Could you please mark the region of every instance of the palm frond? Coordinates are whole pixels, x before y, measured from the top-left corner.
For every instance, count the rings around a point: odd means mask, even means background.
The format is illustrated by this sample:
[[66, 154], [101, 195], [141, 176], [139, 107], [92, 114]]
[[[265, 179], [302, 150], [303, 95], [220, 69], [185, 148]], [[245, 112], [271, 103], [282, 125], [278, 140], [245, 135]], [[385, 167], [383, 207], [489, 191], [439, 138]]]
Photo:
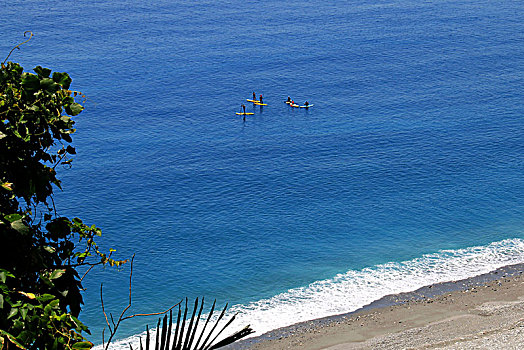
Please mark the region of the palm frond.
[[[226, 304], [209, 332], [205, 337], [202, 343], [200, 343], [205, 334], [209, 323], [215, 310], [216, 300], [214, 301], [205, 323], [201, 329], [198, 328], [204, 305], [204, 297], [200, 303], [197, 297], [187, 327], [186, 322], [188, 314], [188, 300], [186, 297], [183, 317], [180, 302], [179, 306], [174, 334], [172, 334], [173, 322], [173, 317], [171, 309], [169, 315], [169, 321], [167, 313], [163, 318], [159, 319], [157, 325], [154, 345], [156, 350], [213, 350], [230, 344], [241, 339], [254, 332], [249, 325], [216, 343], [215, 342], [225, 329], [230, 326], [236, 316], [235, 314], [215, 335], [214, 333], [225, 314], [228, 305]], [[146, 331], [145, 350], [150, 350], [151, 337], [148, 326], [146, 324]], [[140, 337], [140, 350], [143, 350], [142, 339]], [[129, 349], [134, 350], [131, 345]], [[162, 322], [162, 327], [159, 326]]]

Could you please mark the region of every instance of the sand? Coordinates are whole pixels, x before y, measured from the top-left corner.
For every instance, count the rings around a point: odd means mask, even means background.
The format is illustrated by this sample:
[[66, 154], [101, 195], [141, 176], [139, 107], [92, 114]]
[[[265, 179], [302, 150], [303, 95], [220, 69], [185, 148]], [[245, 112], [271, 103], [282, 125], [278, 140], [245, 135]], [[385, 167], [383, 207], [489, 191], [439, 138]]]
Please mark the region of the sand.
[[306, 322], [272, 331], [262, 336], [245, 340], [236, 344], [231, 348], [240, 349], [327, 349], [331, 350], [356, 349], [524, 349], [524, 265], [513, 265], [474, 278], [424, 287], [414, 292], [388, 296], [364, 308], [351, 313]]

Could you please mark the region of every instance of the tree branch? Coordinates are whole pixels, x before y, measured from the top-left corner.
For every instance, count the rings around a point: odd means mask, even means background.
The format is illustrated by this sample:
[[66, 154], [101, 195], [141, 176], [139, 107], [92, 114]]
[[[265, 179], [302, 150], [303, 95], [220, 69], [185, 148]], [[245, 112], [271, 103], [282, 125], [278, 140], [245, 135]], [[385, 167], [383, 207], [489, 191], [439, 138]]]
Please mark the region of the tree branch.
[[138, 314], [134, 314], [129, 316], [125, 316], [125, 314], [132, 305], [132, 285], [133, 265], [135, 254], [133, 254], [130, 265], [129, 284], [128, 305], [124, 308], [115, 324], [112, 314], [110, 314], [111, 320], [113, 324], [113, 329], [111, 326], [104, 307], [102, 288], [102, 283], [101, 285], [100, 294], [102, 306], [102, 310], [106, 320], [110, 334], [109, 338], [107, 343], [105, 344], [103, 339], [104, 350], [108, 350], [110, 344], [116, 333], [121, 322], [128, 319], [135, 317], [152, 316], [165, 314], [170, 311], [181, 303], [181, 301], [172, 306], [168, 309], [162, 312], [152, 313]]
[[8, 55], [2, 63], [3, 66], [7, 60], [10, 56], [11, 54], [15, 49], [19, 49], [20, 46], [26, 43], [32, 39], [33, 33], [30, 31], [25, 31], [24, 34], [24, 38], [28, 32], [30, 35], [29, 39], [17, 45], [10, 51]]

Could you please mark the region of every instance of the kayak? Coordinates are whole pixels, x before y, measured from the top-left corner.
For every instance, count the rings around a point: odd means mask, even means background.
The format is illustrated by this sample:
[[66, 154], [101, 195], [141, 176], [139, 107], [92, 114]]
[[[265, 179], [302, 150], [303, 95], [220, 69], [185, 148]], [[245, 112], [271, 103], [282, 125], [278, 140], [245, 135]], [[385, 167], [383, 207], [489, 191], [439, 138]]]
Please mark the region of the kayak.
[[265, 103], [254, 102], [255, 105], [263, 106], [267, 106], [267, 104]]
[[290, 104], [291, 107], [295, 107], [296, 108], [301, 107], [297, 104]]
[[310, 104], [306, 106], [304, 105], [305, 106], [300, 106], [300, 108], [308, 108], [313, 106], [313, 104]]
[[248, 102], [252, 102], [254, 103], [261, 102], [259, 100], [247, 99]]
[[244, 112], [237, 112], [236, 115], [254, 115], [254, 113], [250, 112], [242, 113]]

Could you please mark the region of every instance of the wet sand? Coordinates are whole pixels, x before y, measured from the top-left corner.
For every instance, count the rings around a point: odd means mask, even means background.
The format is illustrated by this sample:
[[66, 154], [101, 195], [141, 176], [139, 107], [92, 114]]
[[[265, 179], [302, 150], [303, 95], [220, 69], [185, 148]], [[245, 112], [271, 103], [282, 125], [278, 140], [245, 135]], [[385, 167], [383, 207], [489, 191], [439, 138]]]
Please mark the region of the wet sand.
[[361, 309], [351, 313], [305, 322], [269, 332], [261, 336], [245, 340], [234, 345], [232, 349], [328, 349], [332, 350], [353, 349], [524, 349], [524, 264], [503, 267], [488, 274], [464, 280], [427, 286], [413, 292], [387, 296]]

